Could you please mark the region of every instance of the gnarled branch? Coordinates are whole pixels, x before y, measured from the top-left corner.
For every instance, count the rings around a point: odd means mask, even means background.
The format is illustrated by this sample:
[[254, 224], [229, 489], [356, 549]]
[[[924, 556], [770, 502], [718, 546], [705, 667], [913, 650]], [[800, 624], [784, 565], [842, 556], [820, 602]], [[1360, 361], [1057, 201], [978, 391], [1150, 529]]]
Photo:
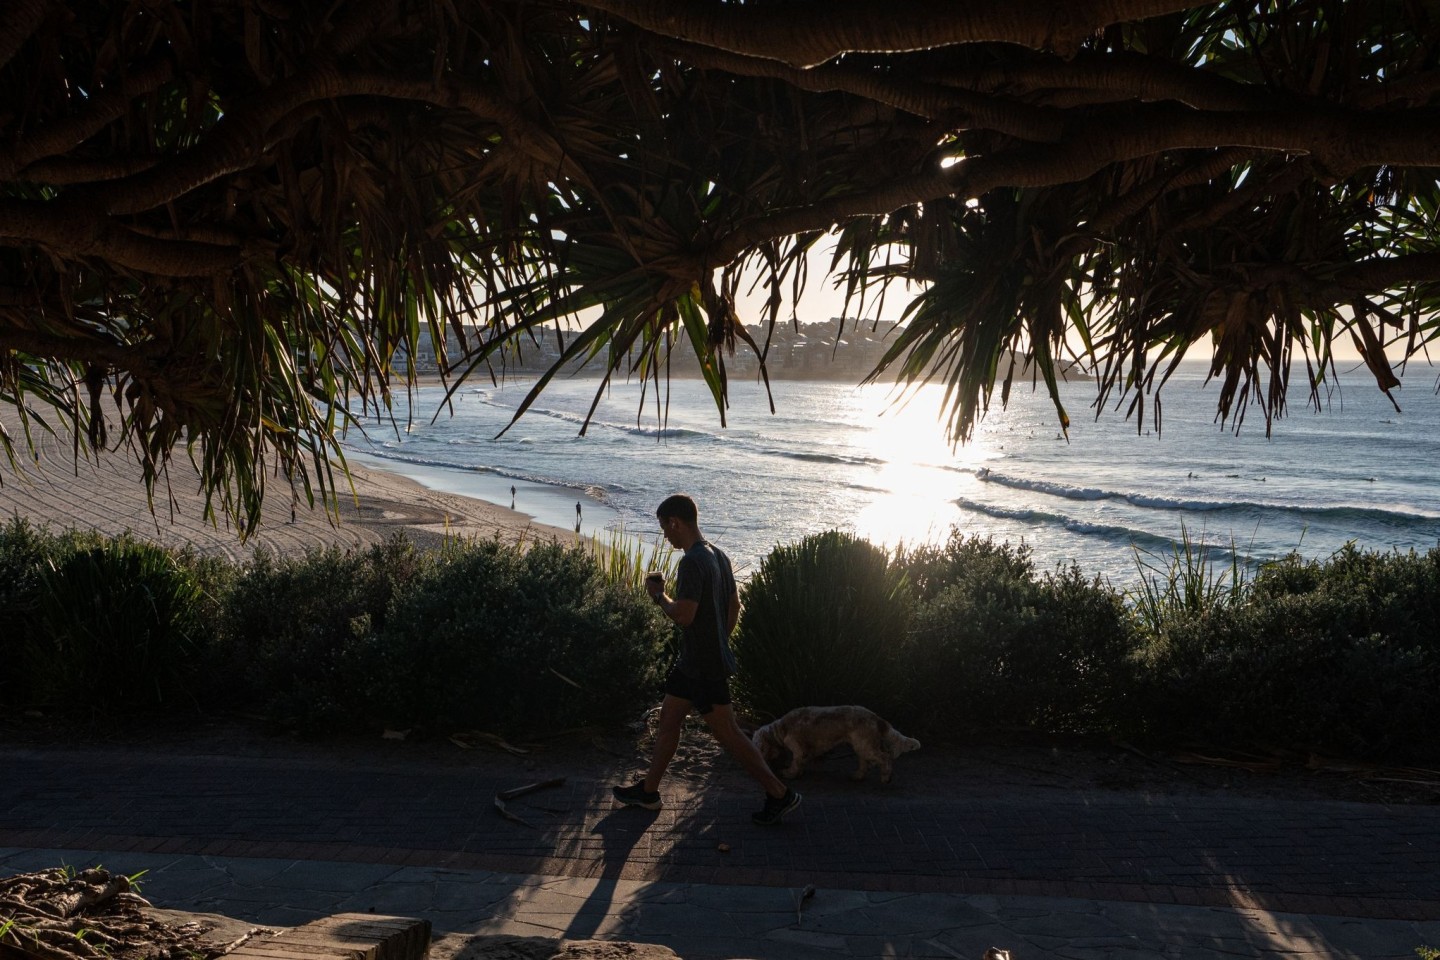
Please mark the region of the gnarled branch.
[[781, 5], [720, 4], [709, 0], [586, 0], [586, 4], [652, 32], [734, 52], [810, 68], [845, 53], [917, 51], [958, 44], [999, 42], [1072, 54], [1083, 39], [1112, 24], [1212, 5], [1208, 0], [1005, 0], [974, 0], [959, 7], [947, 0], [898, 0], [880, 5], [870, 0], [799, 0]]

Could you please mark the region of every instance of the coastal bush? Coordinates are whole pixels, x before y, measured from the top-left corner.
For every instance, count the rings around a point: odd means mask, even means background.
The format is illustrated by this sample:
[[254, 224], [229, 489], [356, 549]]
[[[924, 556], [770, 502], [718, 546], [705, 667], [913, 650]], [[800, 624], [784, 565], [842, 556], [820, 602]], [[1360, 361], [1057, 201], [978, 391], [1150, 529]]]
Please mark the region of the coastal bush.
[[942, 730], [1025, 727], [1049, 732], [1108, 730], [1131, 681], [1136, 638], [1121, 598], [1098, 579], [1087, 579], [1076, 566], [1036, 578], [1026, 549], [957, 533], [942, 548], [923, 548], [905, 557], [924, 587], [914, 618], [905, 673], [924, 706], [920, 719], [921, 727]]
[[29, 677], [21, 661], [22, 645], [34, 628], [34, 617], [41, 598], [41, 571], [47, 562], [62, 550], [63, 539], [16, 517], [0, 526], [0, 660], [7, 668], [0, 671], [0, 702], [20, 703], [28, 700]]
[[1332, 626], [1350, 637], [1378, 635], [1397, 648], [1436, 648], [1440, 643], [1440, 558], [1440, 548], [1425, 553], [1362, 551], [1350, 543], [1324, 561], [1307, 560], [1294, 554], [1263, 566], [1255, 578], [1251, 595], [1258, 603], [1293, 595], [1319, 595], [1335, 597], [1334, 615], [1342, 618]]
[[883, 549], [847, 533], [832, 531], [809, 536], [794, 544], [777, 546], [763, 561], [742, 592], [743, 613], [732, 643], [740, 669], [735, 681], [735, 694], [744, 707], [759, 717], [774, 717], [801, 705], [862, 704], [900, 723], [909, 716], [911, 705], [902, 668], [911, 604], [905, 570]]
[[1291, 558], [1263, 567], [1240, 602], [1202, 616], [1178, 617], [1164, 623], [1145, 651], [1134, 735], [1169, 742], [1188, 740], [1235, 746], [1271, 746], [1353, 757], [1432, 758], [1440, 729], [1431, 701], [1440, 679], [1440, 642], [1419, 618], [1433, 610], [1434, 597], [1423, 595], [1434, 574], [1435, 552], [1425, 556], [1380, 555], [1344, 550], [1328, 561], [1314, 562]]
[[350, 679], [341, 669], [351, 647], [383, 627], [391, 604], [434, 561], [401, 535], [364, 550], [313, 549], [300, 556], [280, 556], [261, 550], [241, 569], [223, 604], [220, 631], [223, 641], [211, 665], [211, 676], [230, 678], [224, 696], [232, 703], [258, 707], [275, 723], [311, 730], [341, 728], [352, 722], [355, 708]]
[[124, 536], [92, 542], [87, 536], [64, 539], [39, 568], [39, 593], [21, 648], [21, 671], [28, 679], [30, 700], [69, 714], [104, 714], [112, 718], [138, 711], [197, 705], [194, 689], [202, 652], [212, 644], [218, 593], [225, 578], [224, 565]]
[[[1433, 762], [1440, 739], [1440, 712], [1432, 708], [1440, 674], [1440, 552], [1378, 554], [1347, 548], [1320, 562], [1289, 556], [1215, 592], [1215, 577], [1156, 579], [1148, 608], [1071, 567], [1037, 577], [1025, 547], [954, 533], [946, 543], [895, 553], [833, 531], [775, 549], [742, 591], [746, 610], [733, 642], [741, 665], [736, 701], [764, 718], [804, 704], [859, 702], [918, 732], [1004, 728], [1113, 733], [1161, 746], [1195, 741], [1211, 747], [1296, 749], [1359, 759]], [[419, 727], [441, 734], [476, 728], [516, 736], [630, 719], [653, 701], [672, 627], [634, 584], [642, 569], [670, 562], [656, 552], [617, 559], [597, 548], [453, 541], [437, 552], [422, 552], [401, 538], [361, 552], [317, 551], [296, 558], [261, 554], [242, 567], [97, 533], [52, 532], [15, 520], [0, 526], [0, 702], [92, 716], [230, 706], [257, 707], [275, 721], [313, 731]]]
[[991, 537], [983, 537], [952, 528], [950, 535], [943, 545], [926, 544], [899, 552], [895, 561], [905, 570], [914, 600], [919, 603], [925, 603], [935, 599], [941, 592], [958, 583], [991, 581], [1002, 582], [1032, 580], [1034, 571], [1029, 548], [1023, 543], [1017, 546], [1005, 541], [997, 542]]
[[369, 722], [395, 728], [420, 728], [443, 734], [475, 729], [509, 735], [533, 734], [591, 724], [610, 724], [631, 718], [655, 696], [670, 624], [642, 592], [610, 579], [597, 556], [583, 548], [540, 543], [525, 550], [490, 539], [453, 547], [441, 562], [425, 570], [393, 604], [388, 619], [349, 651], [345, 671]]

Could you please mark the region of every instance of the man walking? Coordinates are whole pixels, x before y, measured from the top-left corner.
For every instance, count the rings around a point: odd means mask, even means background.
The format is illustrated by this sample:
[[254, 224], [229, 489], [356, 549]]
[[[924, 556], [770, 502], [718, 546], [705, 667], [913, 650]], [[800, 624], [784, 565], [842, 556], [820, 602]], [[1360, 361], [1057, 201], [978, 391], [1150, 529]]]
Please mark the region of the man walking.
[[705, 540], [698, 527], [698, 508], [690, 497], [680, 493], [663, 500], [656, 512], [666, 540], [683, 554], [678, 567], [673, 597], [666, 593], [663, 575], [651, 574], [645, 584], [648, 593], [668, 617], [683, 629], [678, 655], [667, 676], [651, 763], [645, 777], [630, 785], [613, 787], [613, 794], [620, 803], [658, 810], [663, 805], [657, 789], [678, 745], [684, 720], [692, 709], [698, 711], [714, 737], [764, 789], [766, 796], [763, 808], [751, 817], [759, 825], [776, 825], [802, 802], [800, 794], [788, 788], [775, 776], [753, 744], [736, 723], [727, 681], [737, 670], [728, 640], [740, 615], [739, 595], [728, 556]]

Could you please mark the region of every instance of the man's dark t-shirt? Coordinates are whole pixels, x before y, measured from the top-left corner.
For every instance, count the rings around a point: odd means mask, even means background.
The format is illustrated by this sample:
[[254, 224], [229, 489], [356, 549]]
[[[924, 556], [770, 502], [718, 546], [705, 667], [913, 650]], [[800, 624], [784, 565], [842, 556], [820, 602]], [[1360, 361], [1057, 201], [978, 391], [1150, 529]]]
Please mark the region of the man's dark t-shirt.
[[736, 661], [729, 645], [727, 628], [729, 599], [736, 589], [731, 562], [725, 554], [704, 540], [699, 540], [686, 550], [679, 563], [674, 592], [674, 599], [695, 601], [699, 605], [694, 620], [683, 630], [677, 666], [685, 675], [702, 679], [725, 679], [737, 672]]

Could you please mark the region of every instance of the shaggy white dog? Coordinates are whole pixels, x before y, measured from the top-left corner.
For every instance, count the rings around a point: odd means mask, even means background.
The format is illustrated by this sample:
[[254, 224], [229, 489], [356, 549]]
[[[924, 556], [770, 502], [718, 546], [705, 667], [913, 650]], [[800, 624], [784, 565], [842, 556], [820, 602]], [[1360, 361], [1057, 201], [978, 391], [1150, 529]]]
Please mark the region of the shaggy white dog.
[[877, 714], [861, 706], [843, 705], [797, 708], [756, 730], [752, 737], [755, 746], [773, 769], [787, 750], [791, 758], [790, 764], [780, 775], [787, 778], [797, 777], [810, 759], [820, 756], [842, 743], [849, 742], [858, 758], [858, 766], [851, 779], [863, 780], [871, 764], [879, 768], [881, 781], [887, 783], [891, 780], [893, 759], [899, 755], [920, 748], [919, 741], [903, 735]]

